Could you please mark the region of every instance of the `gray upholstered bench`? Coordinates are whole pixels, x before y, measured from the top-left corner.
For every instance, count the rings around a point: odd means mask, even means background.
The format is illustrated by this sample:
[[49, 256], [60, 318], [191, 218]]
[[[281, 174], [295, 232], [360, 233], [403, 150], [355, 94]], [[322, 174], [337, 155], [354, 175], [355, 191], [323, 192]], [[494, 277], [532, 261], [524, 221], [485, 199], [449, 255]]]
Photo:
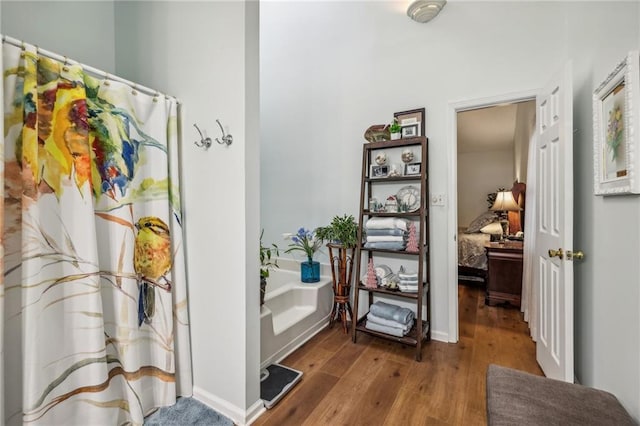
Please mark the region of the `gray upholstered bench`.
[[486, 389], [487, 393], [487, 421], [490, 426], [515, 425], [542, 425], [546, 426], [557, 425], [636, 425], [633, 420], [614, 395], [607, 392], [579, 385], [546, 378], [491, 364], [487, 371]]

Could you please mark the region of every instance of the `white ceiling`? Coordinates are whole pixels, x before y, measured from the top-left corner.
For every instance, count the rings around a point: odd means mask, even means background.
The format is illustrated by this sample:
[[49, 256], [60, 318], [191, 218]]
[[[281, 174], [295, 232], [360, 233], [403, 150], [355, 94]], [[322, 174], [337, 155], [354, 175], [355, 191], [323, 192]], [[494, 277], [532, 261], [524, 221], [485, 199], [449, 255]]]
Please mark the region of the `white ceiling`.
[[492, 151], [513, 149], [516, 120], [517, 104], [490, 107], [462, 112], [458, 113], [457, 122], [458, 152], [460, 153], [482, 151]]

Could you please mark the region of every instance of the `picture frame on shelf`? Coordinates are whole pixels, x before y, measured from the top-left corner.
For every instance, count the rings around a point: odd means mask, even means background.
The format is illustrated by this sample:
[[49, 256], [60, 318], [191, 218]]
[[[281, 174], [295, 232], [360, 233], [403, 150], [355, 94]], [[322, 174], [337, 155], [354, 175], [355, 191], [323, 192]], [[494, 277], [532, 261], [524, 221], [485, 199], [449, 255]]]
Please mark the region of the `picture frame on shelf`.
[[401, 138], [407, 138], [420, 136], [419, 131], [420, 133], [420, 124], [421, 123], [418, 122], [414, 123], [401, 125]]
[[370, 168], [370, 178], [374, 179], [385, 178], [389, 175], [390, 167], [391, 166], [384, 164], [386, 165], [371, 165]]
[[636, 194], [640, 193], [640, 161], [638, 139], [638, 120], [640, 111], [637, 105], [640, 100], [639, 51], [632, 51], [622, 60], [595, 90], [593, 95], [594, 171], [594, 195], [613, 195]]
[[[413, 136], [425, 136], [425, 121], [426, 117], [425, 112], [425, 108], [421, 108], [417, 109], [409, 110], [394, 113], [394, 117], [398, 122], [403, 129], [404, 126], [415, 125], [417, 124], [417, 134]], [[404, 137], [411, 137], [409, 136], [401, 136]]]
[[404, 176], [419, 175], [421, 172], [421, 163], [419, 162], [416, 162], [412, 163], [407, 163], [405, 166]]

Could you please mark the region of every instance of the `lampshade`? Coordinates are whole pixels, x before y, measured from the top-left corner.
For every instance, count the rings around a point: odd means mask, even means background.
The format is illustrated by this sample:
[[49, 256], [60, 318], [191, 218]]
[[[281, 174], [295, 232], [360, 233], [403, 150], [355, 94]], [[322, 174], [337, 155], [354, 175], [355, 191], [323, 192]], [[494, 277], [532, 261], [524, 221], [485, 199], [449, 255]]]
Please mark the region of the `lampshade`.
[[446, 3], [446, 0], [414, 0], [409, 6], [407, 10], [407, 15], [412, 19], [420, 23], [424, 23], [428, 22], [438, 15]]
[[511, 191], [505, 191], [497, 193], [495, 202], [491, 208], [491, 210], [496, 211], [518, 211], [522, 210], [518, 205], [515, 200]]

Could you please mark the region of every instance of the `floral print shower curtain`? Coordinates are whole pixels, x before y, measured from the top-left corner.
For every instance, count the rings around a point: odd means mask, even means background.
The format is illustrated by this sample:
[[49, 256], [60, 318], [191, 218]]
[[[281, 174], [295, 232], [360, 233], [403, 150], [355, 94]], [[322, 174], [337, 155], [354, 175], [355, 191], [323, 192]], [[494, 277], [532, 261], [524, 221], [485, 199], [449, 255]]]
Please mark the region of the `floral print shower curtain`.
[[192, 389], [186, 288], [179, 193], [177, 107], [175, 100], [144, 95], [121, 83], [90, 77], [77, 65], [67, 65], [39, 55], [35, 46], [16, 47], [2, 44], [4, 136], [3, 158], [2, 257], [3, 281], [0, 286], [0, 310], [4, 417], [0, 424], [92, 425], [141, 424], [144, 416], [157, 407], [171, 405], [179, 395], [189, 395]]

